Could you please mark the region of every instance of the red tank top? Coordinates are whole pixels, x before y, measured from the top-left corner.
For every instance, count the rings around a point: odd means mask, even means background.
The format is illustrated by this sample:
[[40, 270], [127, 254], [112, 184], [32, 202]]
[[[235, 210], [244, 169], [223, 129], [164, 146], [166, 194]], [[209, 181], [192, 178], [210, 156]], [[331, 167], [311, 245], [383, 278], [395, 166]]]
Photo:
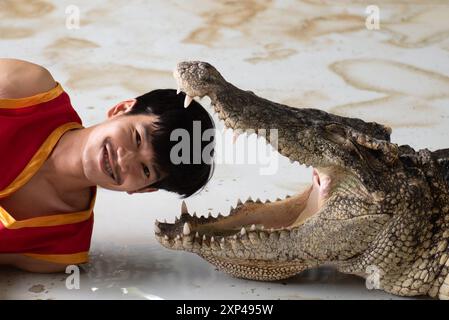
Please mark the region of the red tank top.
[[[19, 99], [0, 99], [0, 198], [7, 197], [25, 184], [41, 167], [62, 135], [69, 130], [83, 127], [81, 120], [72, 106], [69, 97], [59, 84], [54, 88], [47, 92], [30, 97]], [[77, 264], [87, 262], [93, 227], [93, 210], [96, 194], [96, 187], [92, 187], [93, 196], [89, 209], [85, 211], [45, 216], [16, 221], [13, 212], [8, 212], [0, 206], [0, 253], [20, 253], [34, 258], [51, 262], [66, 264]]]

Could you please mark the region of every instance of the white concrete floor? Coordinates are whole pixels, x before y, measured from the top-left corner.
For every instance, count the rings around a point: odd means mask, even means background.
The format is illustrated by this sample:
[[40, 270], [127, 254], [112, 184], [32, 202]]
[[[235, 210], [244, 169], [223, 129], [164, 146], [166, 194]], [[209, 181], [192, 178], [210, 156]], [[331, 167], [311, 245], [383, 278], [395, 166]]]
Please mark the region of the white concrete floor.
[[[426, 1], [424, 5], [390, 0], [376, 1], [380, 9], [380, 30], [366, 30], [365, 25], [365, 1], [332, 1], [244, 1], [240, 2], [172, 1], [24, 1], [3, 1], [0, 7], [0, 52], [2, 56], [26, 59], [45, 65], [71, 96], [72, 101], [87, 126], [102, 121], [108, 108], [118, 101], [158, 88], [175, 87], [171, 72], [177, 61], [197, 59], [212, 62], [230, 82], [265, 97], [297, 107], [313, 107], [340, 114], [388, 124], [393, 128], [393, 141], [415, 147], [434, 149], [448, 147], [449, 135], [449, 59], [449, 5], [442, 1]], [[156, 242], [153, 232], [154, 219], [172, 221], [179, 212], [181, 202], [175, 195], [161, 192], [145, 195], [128, 195], [99, 189], [95, 212], [96, 216], [90, 263], [83, 267], [79, 290], [68, 290], [65, 285], [66, 275], [35, 275], [12, 270], [0, 270], [0, 299], [200, 299], [398, 299], [380, 291], [367, 290], [363, 279], [340, 274], [328, 268], [308, 271], [287, 281], [272, 283], [235, 279], [218, 271], [195, 255], [166, 250]], [[204, 192], [186, 200], [190, 210], [202, 213], [226, 212], [239, 196], [245, 200], [248, 196], [274, 199], [302, 189], [311, 179], [311, 172], [280, 159], [276, 175], [260, 176], [260, 166], [219, 164], [212, 180]], [[80, 12], [80, 29], [66, 29], [66, 9], [72, 3]], [[203, 105], [208, 107], [208, 100], [204, 98]]]

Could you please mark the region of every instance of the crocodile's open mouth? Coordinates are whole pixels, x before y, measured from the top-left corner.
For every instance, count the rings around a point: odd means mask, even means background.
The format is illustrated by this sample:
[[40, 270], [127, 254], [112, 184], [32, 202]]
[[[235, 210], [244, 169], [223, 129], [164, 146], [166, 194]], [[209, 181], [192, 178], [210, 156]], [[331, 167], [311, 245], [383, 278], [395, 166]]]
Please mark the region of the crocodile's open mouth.
[[[185, 203], [183, 203], [180, 217], [175, 219], [174, 223], [163, 223], [156, 221], [155, 228], [156, 237], [161, 244], [171, 249], [179, 249], [191, 251], [198, 251], [194, 249], [209, 247], [213, 248], [217, 244], [223, 248], [227, 246], [237, 246], [236, 242], [250, 239], [253, 243], [270, 237], [275, 238], [287, 234], [318, 213], [323, 206], [331, 191], [331, 185], [335, 177], [339, 176], [332, 167], [319, 167], [313, 169], [312, 185], [303, 192], [274, 201], [275, 202], [248, 199], [243, 203], [239, 198], [235, 208], [232, 207], [226, 216], [219, 214], [216, 218], [210, 215], [207, 217], [190, 214]], [[224, 123], [225, 127], [233, 129], [236, 137], [245, 132], [259, 134], [261, 128], [247, 129], [237, 129], [231, 117], [213, 105], [219, 119]], [[193, 66], [179, 64], [173, 75], [178, 83], [178, 93], [188, 87], [184, 72]], [[288, 151], [275, 149], [280, 155], [307, 167], [314, 165], [305, 153], [300, 159], [289, 157]], [[185, 104], [186, 108], [193, 98], [186, 94]], [[189, 93], [202, 96], [200, 92]], [[273, 146], [273, 141], [265, 140]]]
[[210, 214], [207, 217], [189, 213], [185, 202], [183, 202], [180, 216], [176, 218], [174, 223], [160, 222], [156, 221], [155, 228], [156, 236], [160, 243], [171, 249], [192, 250], [196, 247], [213, 246], [214, 242], [218, 246], [225, 246], [236, 240], [253, 239], [253, 240], [279, 236], [284, 233], [288, 233], [293, 229], [299, 226], [320, 211], [329, 195], [333, 172], [326, 168], [313, 168], [312, 184], [302, 192], [275, 201], [255, 199], [250, 198], [243, 202], [238, 198], [235, 208], [232, 207], [226, 216], [219, 214], [216, 218]]
[[[273, 202], [248, 199], [244, 202], [239, 200], [226, 216], [207, 217], [190, 214], [185, 203], [182, 204], [181, 215], [174, 223], [156, 223], [155, 231], [158, 241], [167, 248], [192, 252], [199, 255], [222, 270], [237, 277], [260, 280], [275, 280], [288, 278], [306, 269], [325, 263], [348, 260], [363, 252], [379, 233], [384, 224], [391, 218], [388, 214], [378, 214], [388, 194], [376, 187], [383, 178], [376, 175], [386, 166], [392, 166], [398, 158], [398, 147], [389, 142], [390, 129], [381, 125], [329, 114], [321, 110], [304, 108], [294, 108], [264, 99], [251, 92], [242, 90], [227, 82], [213, 66], [203, 61], [180, 62], [173, 73], [179, 88], [187, 95], [185, 105], [188, 106], [192, 98], [208, 96], [219, 119], [237, 134], [247, 133], [261, 135], [280, 155], [300, 164], [313, 167], [312, 185], [303, 192]], [[272, 128], [278, 131], [274, 136], [264, 134]]]
[[[330, 196], [332, 185], [340, 175], [333, 167], [313, 167], [312, 184], [305, 191], [272, 202], [268, 200], [262, 201], [258, 199], [254, 200], [250, 198], [243, 203], [239, 198], [235, 208], [232, 207], [226, 216], [219, 214], [216, 218], [211, 215], [207, 217], [190, 214], [185, 203], [182, 204], [181, 215], [175, 219], [174, 223], [161, 222], [155, 221], [155, 231], [158, 241], [167, 248], [191, 251], [199, 253], [205, 250], [221, 250], [225, 252], [228, 247], [237, 255], [239, 244], [249, 241], [254, 244], [268, 239], [272, 240], [287, 236], [295, 229], [317, 214], [324, 206], [326, 201]], [[232, 119], [219, 108], [213, 105], [218, 117], [226, 127], [234, 130], [236, 136], [246, 132], [260, 134], [260, 128], [238, 130], [235, 126]], [[289, 152], [284, 149], [279, 150], [275, 149], [280, 155], [307, 167], [314, 165], [306, 153], [298, 159], [289, 156]], [[186, 68], [179, 64], [174, 74], [178, 84], [178, 93], [188, 86], [185, 82], [184, 71], [191, 67]], [[193, 98], [186, 94], [185, 104], [186, 108]], [[273, 146], [273, 141], [265, 140]]]

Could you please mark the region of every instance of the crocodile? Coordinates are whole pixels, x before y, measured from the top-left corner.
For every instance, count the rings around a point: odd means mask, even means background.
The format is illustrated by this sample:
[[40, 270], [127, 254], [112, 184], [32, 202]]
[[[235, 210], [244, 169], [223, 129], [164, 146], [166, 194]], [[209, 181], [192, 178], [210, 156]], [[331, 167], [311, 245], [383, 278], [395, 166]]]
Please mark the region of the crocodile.
[[221, 270], [235, 277], [264, 281], [274, 281], [288, 278], [308, 269], [330, 264], [340, 272], [363, 277], [378, 289], [399, 296], [424, 296], [449, 300], [449, 149], [431, 151], [424, 149], [416, 151], [410, 145], [398, 145], [390, 141], [391, 128], [374, 122], [366, 122], [360, 119], [340, 116], [311, 108], [294, 108], [259, 97], [253, 92], [240, 89], [229, 82], [210, 63], [198, 61], [185, 61], [177, 64], [173, 74], [180, 90], [186, 94], [186, 107], [194, 97], [208, 96], [215, 111], [226, 127], [240, 134], [246, 131], [259, 133], [272, 128], [279, 130], [276, 139], [266, 136], [266, 141], [282, 155], [299, 164], [313, 167], [312, 185], [304, 191], [275, 201], [247, 200], [243, 202], [239, 199], [235, 208], [231, 207], [228, 214], [208, 217], [191, 214], [184, 201], [181, 206], [181, 215], [172, 223], [155, 222], [155, 234], [158, 241], [167, 248], [195, 253]]

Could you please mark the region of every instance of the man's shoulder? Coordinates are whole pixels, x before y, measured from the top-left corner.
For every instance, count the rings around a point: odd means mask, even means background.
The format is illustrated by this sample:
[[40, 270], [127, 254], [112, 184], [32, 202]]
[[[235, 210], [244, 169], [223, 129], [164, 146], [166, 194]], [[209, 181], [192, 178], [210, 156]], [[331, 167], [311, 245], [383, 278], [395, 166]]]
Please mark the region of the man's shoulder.
[[18, 99], [25, 98], [49, 91], [57, 86], [57, 84], [50, 72], [42, 66], [27, 61], [14, 59], [0, 59], [0, 99]]

